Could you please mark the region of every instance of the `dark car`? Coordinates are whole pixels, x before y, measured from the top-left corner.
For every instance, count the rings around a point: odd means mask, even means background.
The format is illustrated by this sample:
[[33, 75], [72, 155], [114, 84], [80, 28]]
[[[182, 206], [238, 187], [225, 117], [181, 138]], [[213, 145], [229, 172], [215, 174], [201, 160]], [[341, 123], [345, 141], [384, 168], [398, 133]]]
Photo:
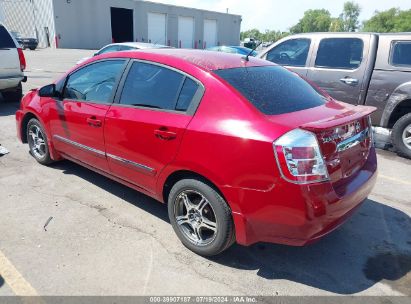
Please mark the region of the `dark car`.
[[218, 46], [216, 47], [212, 47], [207, 49], [207, 50], [214, 51], [229, 53], [235, 54], [246, 55], [251, 54], [249, 55], [254, 57], [258, 55], [259, 54], [255, 51], [249, 48], [240, 46]]
[[37, 48], [38, 44], [38, 40], [35, 38], [23, 38], [19, 32], [11, 32], [11, 33], [20, 45], [22, 49], [26, 49], [27, 48], [31, 50], [35, 50]]

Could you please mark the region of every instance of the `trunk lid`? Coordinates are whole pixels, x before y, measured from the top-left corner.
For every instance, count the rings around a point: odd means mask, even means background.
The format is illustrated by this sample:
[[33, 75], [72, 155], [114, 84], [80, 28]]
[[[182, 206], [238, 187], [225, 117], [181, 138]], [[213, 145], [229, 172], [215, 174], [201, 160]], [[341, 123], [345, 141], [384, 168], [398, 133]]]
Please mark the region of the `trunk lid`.
[[291, 128], [300, 128], [311, 132], [316, 135], [320, 149], [327, 167], [330, 179], [336, 189], [341, 187], [350, 177], [361, 169], [367, 160], [372, 143], [372, 130], [369, 120], [369, 115], [375, 111], [375, 108], [364, 106], [354, 106], [339, 102], [331, 101], [322, 106], [301, 111], [276, 116], [270, 116], [269, 119], [276, 123], [288, 126]]

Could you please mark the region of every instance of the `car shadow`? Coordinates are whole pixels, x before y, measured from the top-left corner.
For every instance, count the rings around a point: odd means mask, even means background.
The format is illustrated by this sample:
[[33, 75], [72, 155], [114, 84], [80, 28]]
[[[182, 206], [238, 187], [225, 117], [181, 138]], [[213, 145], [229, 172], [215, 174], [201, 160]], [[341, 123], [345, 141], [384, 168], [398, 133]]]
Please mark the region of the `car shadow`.
[[80, 177], [83, 179], [88, 181], [106, 191], [147, 212], [152, 214], [165, 222], [169, 222], [168, 217], [167, 208], [161, 203], [144, 194], [121, 184], [93, 171], [72, 162], [64, 160], [65, 161], [56, 162], [50, 166], [61, 171], [65, 174], [75, 175]]
[[[315, 244], [303, 247], [295, 247], [262, 243], [257, 244], [247, 247], [235, 245], [219, 255], [209, 259], [216, 263], [236, 269], [257, 271], [257, 275], [266, 280], [288, 280], [338, 294], [352, 294], [366, 290], [382, 280], [393, 289], [407, 295], [411, 295], [411, 218], [402, 211], [373, 200], [367, 200], [355, 215], [341, 227]], [[167, 207], [153, 199], [85, 168], [68, 161], [63, 161], [53, 165], [54, 168], [61, 170], [66, 174], [74, 174], [142, 209], [168, 223]]]
[[18, 102], [10, 102], [5, 100], [0, 93], [0, 117], [2, 116], [6, 116], [15, 115], [15, 114], [18, 109], [20, 105]]
[[367, 200], [353, 217], [341, 227], [315, 244], [303, 247], [294, 247], [271, 244], [258, 244], [247, 247], [235, 245], [212, 260], [223, 265], [235, 268], [249, 270], [257, 270], [257, 275], [266, 279], [287, 280], [296, 282], [338, 294], [352, 294], [366, 290], [378, 282], [383, 281], [394, 289], [407, 295], [411, 295], [411, 276], [405, 276], [411, 272], [411, 218], [406, 214], [396, 209], [372, 200]]

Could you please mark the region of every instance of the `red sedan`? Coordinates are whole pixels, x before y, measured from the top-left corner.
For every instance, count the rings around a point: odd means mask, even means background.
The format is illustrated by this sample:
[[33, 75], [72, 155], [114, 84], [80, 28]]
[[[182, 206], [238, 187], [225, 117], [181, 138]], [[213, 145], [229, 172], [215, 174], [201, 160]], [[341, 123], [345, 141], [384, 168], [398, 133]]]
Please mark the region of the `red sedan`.
[[350, 105], [336, 101], [295, 74], [267, 61], [230, 54], [192, 50], [159, 49], [147, 51], [113, 53], [95, 57], [76, 67], [55, 83], [30, 92], [24, 98], [16, 115], [18, 136], [22, 142], [28, 143], [33, 157], [40, 163], [46, 165], [61, 159], [73, 161], [144, 193], [168, 205], [169, 219], [176, 233], [185, 246], [199, 254], [207, 256], [218, 254], [235, 242], [245, 245], [263, 241], [302, 246], [314, 241], [338, 227], [367, 198], [376, 180], [377, 163], [369, 116], [375, 108]]

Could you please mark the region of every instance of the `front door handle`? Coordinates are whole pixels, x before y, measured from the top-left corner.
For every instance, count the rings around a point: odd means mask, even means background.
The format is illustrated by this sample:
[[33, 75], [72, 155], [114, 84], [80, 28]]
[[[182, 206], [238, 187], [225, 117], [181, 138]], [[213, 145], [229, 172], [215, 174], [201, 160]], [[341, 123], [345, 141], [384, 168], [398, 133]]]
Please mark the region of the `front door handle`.
[[154, 133], [156, 137], [162, 140], [172, 140], [176, 138], [177, 136], [178, 135], [174, 132], [170, 131], [166, 128], [165, 127], [161, 127], [161, 128], [155, 130]]
[[359, 83], [359, 80], [354, 78], [348, 77], [344, 77], [346, 78], [341, 78], [340, 81], [346, 84], [355, 86], [356, 85]]
[[102, 121], [97, 119], [95, 116], [94, 116], [87, 118], [87, 123], [89, 126], [96, 127], [101, 127], [102, 125]]

